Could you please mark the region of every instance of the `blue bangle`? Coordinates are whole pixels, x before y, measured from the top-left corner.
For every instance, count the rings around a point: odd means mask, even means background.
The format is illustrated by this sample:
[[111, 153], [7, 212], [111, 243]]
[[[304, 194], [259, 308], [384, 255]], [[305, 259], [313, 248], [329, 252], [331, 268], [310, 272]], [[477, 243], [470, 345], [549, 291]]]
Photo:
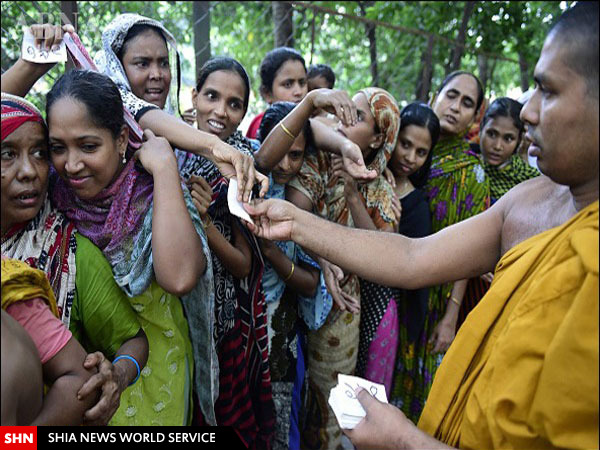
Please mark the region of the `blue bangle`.
[[136, 383], [140, 376], [140, 367], [138, 363], [135, 358], [129, 355], [120, 355], [114, 359], [113, 364], [114, 364], [121, 359], [127, 359], [132, 361], [135, 365], [137, 369], [137, 374], [136, 378], [127, 386], [130, 386]]

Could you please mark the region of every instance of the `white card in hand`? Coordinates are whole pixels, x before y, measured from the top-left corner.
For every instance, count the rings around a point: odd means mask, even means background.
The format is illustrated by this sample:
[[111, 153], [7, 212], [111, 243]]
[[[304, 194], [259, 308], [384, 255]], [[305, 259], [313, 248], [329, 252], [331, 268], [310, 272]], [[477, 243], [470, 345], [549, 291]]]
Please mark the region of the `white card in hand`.
[[67, 55], [65, 42], [62, 40], [57, 48], [46, 50], [42, 41], [42, 48], [38, 49], [35, 44], [35, 39], [29, 27], [23, 27], [22, 58], [27, 61], [37, 63], [54, 63], [67, 61]]
[[332, 409], [341, 428], [352, 429], [364, 418], [366, 414], [362, 406], [356, 397], [355, 393], [355, 389], [360, 386], [380, 401], [387, 403], [387, 398], [384, 386], [359, 377], [338, 374], [338, 385], [331, 389], [328, 402]]
[[237, 200], [238, 186], [237, 179], [233, 178], [229, 179], [229, 184], [227, 196], [230, 213], [250, 223], [255, 224], [251, 218], [244, 208], [243, 209], [242, 203]]

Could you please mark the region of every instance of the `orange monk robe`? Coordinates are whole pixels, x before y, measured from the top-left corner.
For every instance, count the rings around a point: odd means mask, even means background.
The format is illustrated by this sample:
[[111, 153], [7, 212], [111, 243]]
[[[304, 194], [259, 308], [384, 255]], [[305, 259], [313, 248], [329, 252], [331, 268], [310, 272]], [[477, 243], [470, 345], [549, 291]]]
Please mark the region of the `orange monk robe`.
[[467, 449], [598, 448], [599, 392], [598, 257], [598, 200], [563, 225], [533, 237], [511, 249], [498, 263], [493, 284], [487, 294], [467, 318], [438, 370], [418, 426], [424, 431], [449, 445]]

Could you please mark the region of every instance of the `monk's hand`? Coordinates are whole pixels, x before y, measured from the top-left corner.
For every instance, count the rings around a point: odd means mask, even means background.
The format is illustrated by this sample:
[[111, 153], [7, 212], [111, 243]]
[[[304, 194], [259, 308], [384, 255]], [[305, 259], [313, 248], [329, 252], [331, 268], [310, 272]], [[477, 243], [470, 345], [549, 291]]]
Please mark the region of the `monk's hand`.
[[406, 431], [416, 428], [408, 418], [397, 408], [389, 404], [383, 403], [372, 396], [365, 390], [359, 387], [356, 392], [357, 398], [365, 411], [366, 415], [354, 429], [341, 429], [349, 438], [357, 449], [392, 449], [403, 448], [400, 446], [402, 434]]
[[77, 395], [80, 400], [90, 395], [96, 395], [100, 390], [101, 394], [99, 401], [92, 408], [85, 412], [84, 417], [84, 425], [107, 425], [109, 421], [117, 410], [120, 404], [120, 395], [127, 386], [126, 376], [123, 370], [112, 364], [100, 351], [87, 355], [83, 365], [86, 369], [90, 369], [94, 367], [98, 368], [98, 373], [92, 376], [78, 391]]
[[450, 346], [455, 336], [456, 328], [456, 318], [445, 315], [439, 323], [435, 327], [430, 339], [429, 342], [433, 347], [432, 351], [435, 353], [440, 352], [446, 352]]
[[346, 139], [341, 149], [342, 160], [345, 171], [353, 178], [360, 181], [369, 181], [374, 179], [378, 176], [376, 171], [367, 169], [364, 160], [362, 152], [359, 146], [350, 140]]
[[259, 182], [260, 186], [259, 197], [263, 197], [268, 192], [269, 182], [267, 177], [255, 169], [254, 163], [254, 159], [222, 141], [216, 137], [216, 135], [210, 150], [211, 155], [208, 158], [212, 160], [219, 169], [222, 175], [229, 179], [232, 178], [237, 178], [238, 186], [238, 201], [244, 202], [248, 202], [254, 185]]
[[255, 224], [246, 223], [247, 228], [259, 237], [274, 240], [292, 240], [292, 234], [295, 216], [298, 210], [293, 204], [284, 200], [276, 199], [262, 200], [264, 199], [257, 199], [250, 203], [244, 203], [243, 206], [253, 219]]

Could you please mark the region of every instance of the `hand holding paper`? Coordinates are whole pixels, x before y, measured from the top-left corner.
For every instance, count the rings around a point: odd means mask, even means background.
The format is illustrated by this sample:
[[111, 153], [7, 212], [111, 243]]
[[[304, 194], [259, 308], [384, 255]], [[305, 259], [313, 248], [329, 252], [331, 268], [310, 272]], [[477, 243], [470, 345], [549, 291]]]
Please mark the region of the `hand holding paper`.
[[387, 398], [384, 386], [359, 377], [338, 374], [338, 384], [330, 392], [329, 403], [342, 429], [353, 429], [366, 415], [365, 411], [356, 397], [355, 392], [356, 388], [360, 386], [380, 401], [387, 404]]
[[67, 55], [65, 43], [61, 40], [58, 45], [53, 45], [52, 48], [46, 49], [42, 42], [41, 48], [36, 47], [36, 38], [32, 33], [29, 27], [23, 27], [22, 58], [26, 61], [43, 64], [48, 64], [67, 61]]

